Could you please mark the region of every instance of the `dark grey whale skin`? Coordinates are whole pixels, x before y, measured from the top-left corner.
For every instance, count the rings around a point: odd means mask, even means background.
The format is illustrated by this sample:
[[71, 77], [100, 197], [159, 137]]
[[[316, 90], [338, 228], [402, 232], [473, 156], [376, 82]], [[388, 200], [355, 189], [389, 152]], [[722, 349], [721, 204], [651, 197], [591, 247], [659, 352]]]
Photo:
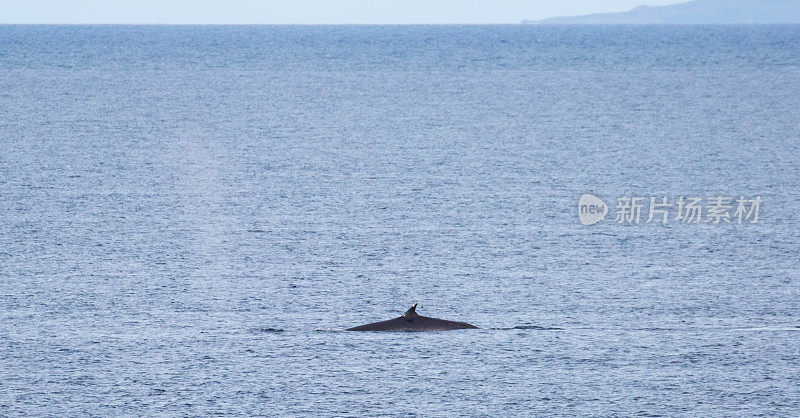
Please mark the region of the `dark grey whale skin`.
[[349, 331], [374, 331], [391, 332], [414, 331], [443, 331], [463, 329], [476, 329], [479, 327], [463, 322], [451, 321], [421, 316], [417, 314], [415, 310], [417, 306], [415, 303], [404, 315], [394, 319], [367, 324], [346, 329]]

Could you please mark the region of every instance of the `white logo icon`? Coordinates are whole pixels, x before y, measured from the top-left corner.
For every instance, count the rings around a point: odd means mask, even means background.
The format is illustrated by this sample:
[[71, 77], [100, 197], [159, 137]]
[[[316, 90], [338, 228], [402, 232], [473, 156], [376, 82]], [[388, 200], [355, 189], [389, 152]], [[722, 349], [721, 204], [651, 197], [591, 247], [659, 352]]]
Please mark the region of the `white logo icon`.
[[604, 220], [608, 212], [608, 207], [602, 199], [590, 194], [583, 194], [580, 198], [578, 204], [578, 214], [580, 222], [584, 225], [591, 225]]

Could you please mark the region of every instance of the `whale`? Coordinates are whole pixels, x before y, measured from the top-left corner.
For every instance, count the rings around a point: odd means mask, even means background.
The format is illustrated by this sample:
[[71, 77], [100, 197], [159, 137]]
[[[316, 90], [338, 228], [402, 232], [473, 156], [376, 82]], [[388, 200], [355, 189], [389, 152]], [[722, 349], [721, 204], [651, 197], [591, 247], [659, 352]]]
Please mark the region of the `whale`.
[[444, 331], [464, 329], [477, 329], [479, 328], [469, 323], [439, 319], [422, 316], [416, 313], [416, 303], [401, 316], [393, 319], [371, 323], [350, 328], [346, 331], [380, 331], [384, 332], [421, 331]]

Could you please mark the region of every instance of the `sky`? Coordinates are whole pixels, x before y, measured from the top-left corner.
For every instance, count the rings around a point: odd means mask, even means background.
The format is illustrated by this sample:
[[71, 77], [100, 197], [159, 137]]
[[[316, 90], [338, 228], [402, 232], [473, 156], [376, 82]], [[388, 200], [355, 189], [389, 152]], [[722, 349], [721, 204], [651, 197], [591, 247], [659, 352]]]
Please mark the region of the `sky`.
[[684, 0], [527, 0], [275, 0], [0, 0], [0, 23], [48, 23], [80, 24], [93, 23], [122, 24], [447, 24], [518, 23], [524, 19], [540, 19], [555, 16], [624, 11], [644, 4], [654, 6], [679, 3]]

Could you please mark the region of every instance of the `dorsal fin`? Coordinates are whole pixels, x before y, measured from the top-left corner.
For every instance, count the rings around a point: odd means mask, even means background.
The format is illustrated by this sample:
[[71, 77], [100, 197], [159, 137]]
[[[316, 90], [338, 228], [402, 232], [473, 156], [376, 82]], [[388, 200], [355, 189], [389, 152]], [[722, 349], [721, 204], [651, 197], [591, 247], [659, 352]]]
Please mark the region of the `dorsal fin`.
[[412, 317], [419, 316], [416, 312], [415, 310], [417, 306], [417, 304], [414, 304], [411, 308], [406, 311], [405, 314], [401, 315], [404, 317]]

